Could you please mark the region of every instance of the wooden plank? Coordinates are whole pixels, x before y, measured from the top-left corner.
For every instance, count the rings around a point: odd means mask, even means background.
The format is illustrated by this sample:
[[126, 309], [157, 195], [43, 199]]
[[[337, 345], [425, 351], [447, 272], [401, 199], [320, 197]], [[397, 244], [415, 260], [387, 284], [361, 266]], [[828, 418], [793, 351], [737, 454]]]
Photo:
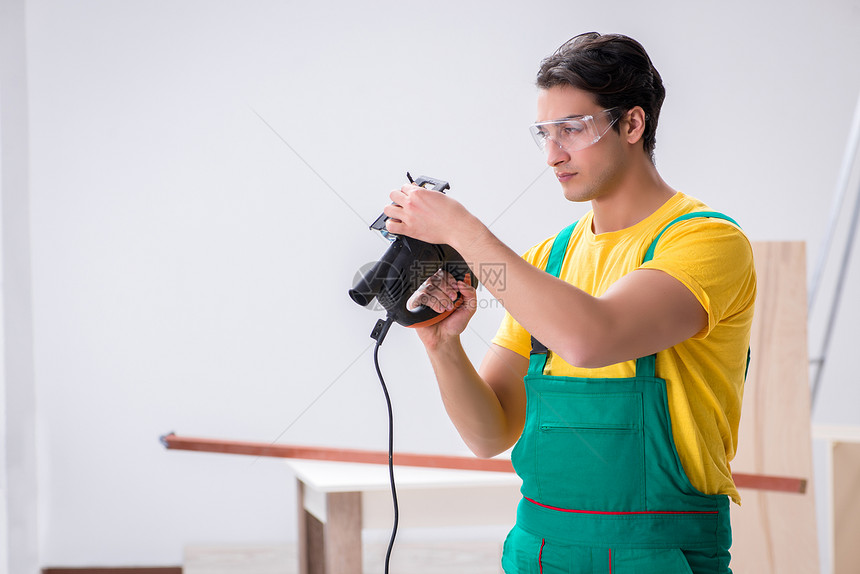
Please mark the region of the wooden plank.
[[182, 574], [182, 567], [77, 567], [73, 568], [59, 567], [47, 567], [42, 569], [42, 574]]
[[834, 574], [856, 574], [860, 569], [860, 497], [860, 443], [844, 442], [835, 442], [833, 446], [832, 458], [833, 462], [833, 498]]
[[807, 484], [807, 479], [765, 475], [756, 475], [740, 473], [733, 473], [733, 479], [738, 489], [749, 489], [802, 494], [806, 492]]
[[[388, 464], [388, 453], [383, 451], [300, 446], [203, 438], [179, 437], [172, 433], [161, 437], [161, 441], [167, 449], [286, 458], [377, 464]], [[483, 459], [462, 456], [395, 453], [394, 458], [395, 464], [402, 466], [507, 472], [514, 472], [510, 459]]]
[[[180, 437], [169, 433], [160, 439], [167, 449], [286, 458], [374, 464], [388, 464], [388, 454], [383, 451], [321, 447], [313, 447], [193, 437]], [[395, 453], [395, 465], [404, 466], [509, 472], [513, 472], [511, 461], [504, 459], [481, 459], [462, 456]]]
[[[762, 242], [753, 244], [758, 278], [758, 295], [751, 339], [752, 359], [745, 389], [738, 444], [738, 453], [732, 464], [733, 470], [746, 474], [802, 477], [811, 482], [813, 475], [808, 377], [805, 248], [802, 242]], [[801, 496], [758, 490], [742, 489], [743, 507], [732, 507], [733, 537], [734, 541], [732, 566], [735, 572], [755, 572], [759, 574], [813, 574], [819, 571], [815, 508], [811, 484], [807, 484], [806, 493]]]

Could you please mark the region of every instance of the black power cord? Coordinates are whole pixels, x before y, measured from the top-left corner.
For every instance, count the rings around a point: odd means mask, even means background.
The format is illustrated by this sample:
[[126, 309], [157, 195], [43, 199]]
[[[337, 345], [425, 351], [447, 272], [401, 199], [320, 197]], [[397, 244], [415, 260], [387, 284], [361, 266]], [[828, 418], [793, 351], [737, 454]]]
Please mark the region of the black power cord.
[[399, 517], [399, 512], [394, 475], [393, 456], [393, 412], [390, 397], [379, 366], [378, 351], [394, 319], [390, 316], [383, 320], [378, 320], [370, 336], [377, 341], [374, 350], [374, 364], [385, 398], [388, 411], [389, 434], [388, 445], [388, 463], [390, 486], [392, 495], [394, 512], [394, 522], [384, 564], [384, 573], [388, 574], [390, 559], [398, 527]]

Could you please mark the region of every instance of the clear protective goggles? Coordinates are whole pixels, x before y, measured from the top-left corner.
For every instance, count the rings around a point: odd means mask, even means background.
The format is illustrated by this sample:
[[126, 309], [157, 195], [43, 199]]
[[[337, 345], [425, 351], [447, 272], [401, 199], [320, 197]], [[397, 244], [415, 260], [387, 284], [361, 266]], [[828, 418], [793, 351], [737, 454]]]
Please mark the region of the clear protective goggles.
[[531, 125], [529, 129], [536, 143], [540, 149], [545, 151], [547, 145], [550, 140], [563, 150], [570, 153], [582, 150], [598, 142], [620, 118], [619, 108], [618, 107], [603, 110], [594, 115], [573, 116], [573, 117], [536, 123]]

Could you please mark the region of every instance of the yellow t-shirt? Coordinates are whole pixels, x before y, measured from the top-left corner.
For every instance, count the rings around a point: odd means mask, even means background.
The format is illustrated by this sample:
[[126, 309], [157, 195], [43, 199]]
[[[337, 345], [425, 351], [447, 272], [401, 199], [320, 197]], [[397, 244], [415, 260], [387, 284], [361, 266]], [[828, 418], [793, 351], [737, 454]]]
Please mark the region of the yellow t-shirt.
[[[722, 219], [697, 218], [676, 223], [661, 236], [651, 262], [640, 264], [647, 248], [662, 229], [675, 218], [689, 212], [709, 210], [705, 203], [678, 193], [647, 218], [628, 229], [596, 235], [592, 231], [592, 211], [585, 215], [573, 231], [559, 277], [598, 298], [618, 279], [637, 268], [658, 269], [681, 281], [696, 297], [708, 314], [708, 326], [692, 338], [657, 354], [656, 374], [666, 381], [673, 437], [682, 465], [693, 486], [705, 494], [727, 494], [739, 505], [740, 498], [733, 482], [729, 463], [735, 455], [751, 326], [756, 292], [756, 280], [751, 244], [737, 227]], [[550, 352], [545, 375], [598, 378], [632, 377], [635, 373], [635, 360], [595, 369], [577, 368]], [[530, 335], [507, 312], [492, 342], [528, 357], [530, 349]], [[545, 268], [555, 236], [528, 250], [523, 259], [538, 267]]]

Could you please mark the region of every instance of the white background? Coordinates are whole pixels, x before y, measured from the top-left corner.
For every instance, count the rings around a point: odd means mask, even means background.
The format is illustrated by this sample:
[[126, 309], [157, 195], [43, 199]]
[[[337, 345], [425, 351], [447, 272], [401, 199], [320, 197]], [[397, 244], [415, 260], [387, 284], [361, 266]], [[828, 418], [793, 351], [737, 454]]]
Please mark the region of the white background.
[[[75, 1], [26, 0], [26, 83], [29, 148], [29, 209], [33, 352], [38, 488], [31, 494], [37, 511], [40, 566], [177, 565], [187, 544], [285, 541], [295, 539], [295, 493], [282, 461], [164, 450], [157, 438], [166, 434], [383, 450], [387, 444], [385, 407], [372, 362], [370, 330], [382, 313], [361, 309], [346, 297], [357, 268], [380, 255], [387, 244], [366, 229], [409, 171], [450, 180], [453, 194], [519, 253], [584, 213], [586, 206], [568, 204], [527, 133], [535, 105], [534, 77], [540, 60], [571, 36], [589, 30], [630, 34], [645, 44], [668, 89], [656, 143], [658, 168], [669, 184], [735, 217], [753, 240], [806, 240], [810, 270], [822, 241], [860, 84], [860, 2], [849, 0], [681, 2], [477, 2]], [[442, 408], [429, 365], [415, 335], [395, 325], [379, 353], [395, 408], [397, 449], [410, 452], [467, 453]], [[860, 424], [860, 384], [852, 357], [856, 352], [860, 261], [855, 257], [814, 421], [831, 424]], [[482, 307], [463, 338], [471, 358], [480, 361], [502, 315], [497, 303], [482, 292]], [[831, 265], [811, 327], [811, 352], [815, 355], [836, 269]], [[9, 441], [28, 430], [10, 428]]]

